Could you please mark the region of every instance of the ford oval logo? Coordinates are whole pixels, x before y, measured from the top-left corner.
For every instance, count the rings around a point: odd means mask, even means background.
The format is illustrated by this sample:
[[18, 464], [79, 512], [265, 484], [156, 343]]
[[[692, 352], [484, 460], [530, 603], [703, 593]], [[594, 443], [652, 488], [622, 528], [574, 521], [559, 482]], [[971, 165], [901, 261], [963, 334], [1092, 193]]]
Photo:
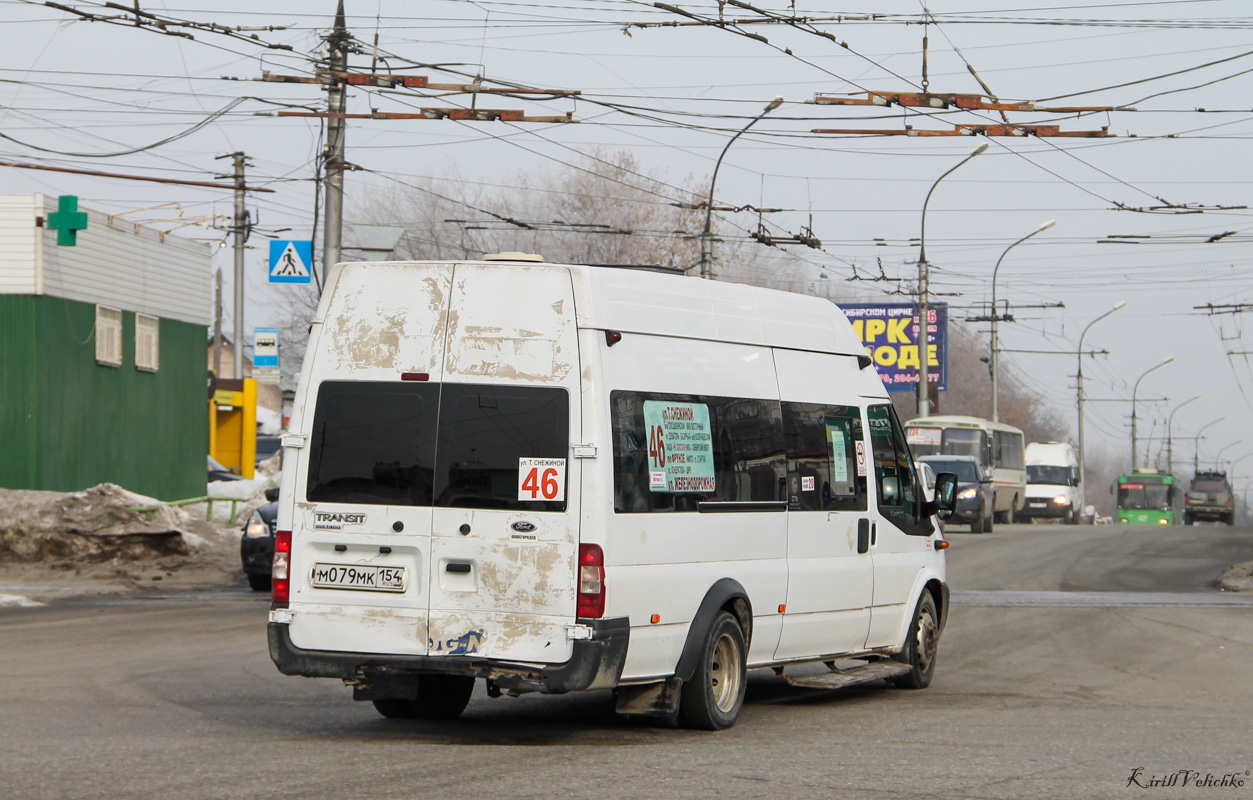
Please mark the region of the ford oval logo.
[[518, 532], [531, 532], [536, 529], [536, 525], [527, 521], [518, 521], [511, 525], [512, 529]]

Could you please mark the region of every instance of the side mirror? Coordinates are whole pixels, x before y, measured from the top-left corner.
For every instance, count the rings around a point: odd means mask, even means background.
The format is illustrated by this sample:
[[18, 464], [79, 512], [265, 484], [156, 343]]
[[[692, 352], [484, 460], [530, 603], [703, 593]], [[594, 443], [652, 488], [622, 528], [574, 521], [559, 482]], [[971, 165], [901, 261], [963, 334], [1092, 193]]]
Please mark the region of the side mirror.
[[279, 494], [279, 490], [276, 486], [275, 488], [270, 488], [265, 490], [264, 495], [267, 501], [274, 502], [278, 500]]
[[982, 484], [989, 485], [994, 483], [993, 478], [985, 474], [979, 481]]
[[942, 520], [949, 519], [955, 508], [958, 479], [954, 473], [941, 473], [937, 475], [934, 504], [935, 508], [934, 512]]

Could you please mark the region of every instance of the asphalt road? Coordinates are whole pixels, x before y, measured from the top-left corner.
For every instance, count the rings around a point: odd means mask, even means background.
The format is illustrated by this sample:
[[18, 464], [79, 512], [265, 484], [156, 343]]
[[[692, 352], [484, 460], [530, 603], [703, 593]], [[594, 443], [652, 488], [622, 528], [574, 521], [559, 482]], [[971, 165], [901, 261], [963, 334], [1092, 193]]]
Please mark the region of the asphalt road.
[[[1253, 531], [1221, 527], [1155, 528], [1000, 526], [993, 535], [951, 534], [950, 576], [956, 596], [933, 687], [916, 693], [873, 685], [831, 693], [790, 688], [768, 671], [751, 674], [745, 712], [733, 729], [715, 734], [650, 727], [616, 718], [609, 693], [489, 699], [479, 691], [463, 718], [452, 723], [386, 721], [334, 681], [283, 677], [270, 664], [265, 647], [266, 602], [241, 589], [159, 599], [66, 604], [0, 612], [0, 794], [5, 800], [92, 798], [486, 798], [722, 798], [887, 796], [897, 798], [1089, 798], [1146, 796], [1253, 796], [1249, 718], [1253, 697], [1253, 596], [1220, 594], [1212, 586], [1224, 566], [1253, 558]], [[1242, 787], [1142, 789], [1127, 782], [1135, 769], [1140, 784], [1180, 770], [1234, 776]]]

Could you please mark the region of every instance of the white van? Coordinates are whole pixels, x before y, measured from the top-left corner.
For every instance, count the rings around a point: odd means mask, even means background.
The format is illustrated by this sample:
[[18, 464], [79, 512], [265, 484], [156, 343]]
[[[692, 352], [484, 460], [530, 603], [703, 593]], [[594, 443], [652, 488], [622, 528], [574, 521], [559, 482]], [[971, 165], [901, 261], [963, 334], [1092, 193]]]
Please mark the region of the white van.
[[[285, 446], [269, 631], [270, 655], [285, 674], [340, 678], [387, 717], [454, 717], [464, 709], [477, 678], [491, 695], [614, 688], [619, 712], [677, 718], [691, 727], [715, 729], [733, 725], [743, 701], [747, 669], [856, 658], [861, 666], [792, 679], [801, 685], [835, 686], [881, 678], [915, 689], [928, 685], [949, 606], [942, 538], [887, 395], [851, 325], [833, 305], [821, 299], [646, 270], [548, 264], [518, 253], [478, 262], [348, 263], [333, 268], [314, 321]], [[954, 482], [940, 475], [936, 492], [951, 509]]]
[[938, 415], [924, 418], [916, 418], [905, 423], [907, 440], [913, 456], [917, 458], [933, 455], [964, 455], [978, 458], [994, 484], [993, 515], [996, 523], [1010, 523], [1022, 514], [1026, 506], [1026, 473], [1024, 467], [1024, 434], [1020, 429], [1004, 423], [963, 415]]
[[1027, 502], [1023, 513], [1031, 519], [1049, 519], [1060, 520], [1068, 524], [1077, 524], [1084, 518], [1084, 496], [1082, 479], [1077, 458], [1071, 444], [1055, 442], [1032, 442], [1025, 448], [1026, 488]]

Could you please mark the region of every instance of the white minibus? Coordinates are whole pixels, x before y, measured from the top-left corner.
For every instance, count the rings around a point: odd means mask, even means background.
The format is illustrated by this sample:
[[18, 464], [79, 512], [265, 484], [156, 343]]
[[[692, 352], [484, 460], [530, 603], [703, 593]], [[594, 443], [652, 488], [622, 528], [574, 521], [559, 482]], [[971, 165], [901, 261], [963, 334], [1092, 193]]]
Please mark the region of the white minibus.
[[1008, 523], [1021, 516], [1026, 504], [1027, 492], [1024, 456], [1024, 436], [1022, 430], [1010, 425], [975, 417], [959, 415], [939, 415], [910, 420], [906, 425], [908, 443], [914, 458], [929, 455], [967, 455], [979, 458], [985, 470], [992, 477], [994, 486], [994, 518], [997, 523]]
[[[284, 674], [341, 679], [386, 717], [450, 718], [462, 713], [479, 679], [489, 695], [613, 688], [617, 710], [715, 730], [733, 725], [742, 707], [748, 670], [773, 667], [796, 684], [827, 688], [878, 679], [913, 689], [930, 684], [950, 602], [937, 509], [953, 507], [953, 476], [939, 476], [935, 500], [926, 500], [901, 427], [861, 342], [836, 306], [816, 298], [641, 269], [559, 265], [511, 252], [480, 261], [348, 263], [333, 268], [313, 322], [284, 451], [269, 630], [270, 656]], [[828, 673], [788, 675], [789, 667], [829, 661]]]

